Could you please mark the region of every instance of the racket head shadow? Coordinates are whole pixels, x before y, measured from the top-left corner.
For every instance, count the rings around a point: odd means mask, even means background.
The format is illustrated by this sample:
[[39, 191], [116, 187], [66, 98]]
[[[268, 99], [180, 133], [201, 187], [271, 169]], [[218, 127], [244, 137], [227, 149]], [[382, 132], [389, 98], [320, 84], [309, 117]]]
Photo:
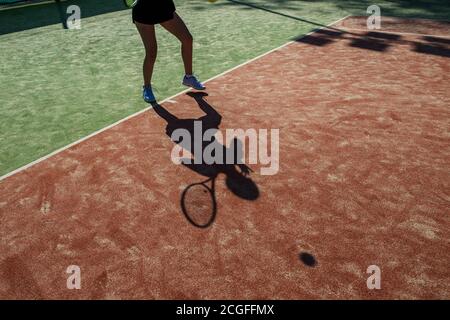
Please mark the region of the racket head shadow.
[[214, 180], [213, 183], [213, 188], [209, 188], [204, 184], [212, 179], [206, 181], [189, 185], [183, 192], [181, 199], [181, 207], [184, 215], [191, 224], [199, 228], [207, 228], [214, 222], [217, 210], [217, 206], [214, 194]]

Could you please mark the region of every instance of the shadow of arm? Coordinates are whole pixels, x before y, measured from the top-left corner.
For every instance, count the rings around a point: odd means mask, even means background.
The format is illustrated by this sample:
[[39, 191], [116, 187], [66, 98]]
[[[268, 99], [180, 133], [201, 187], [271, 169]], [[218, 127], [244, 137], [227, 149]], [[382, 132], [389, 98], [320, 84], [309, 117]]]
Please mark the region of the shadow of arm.
[[217, 126], [221, 123], [222, 117], [208, 102], [203, 99], [203, 97], [208, 96], [206, 95], [208, 94], [199, 92], [195, 93], [194, 92], [190, 92], [186, 94], [188, 95], [195, 99], [200, 108], [206, 115], [209, 121], [213, 122], [217, 124]]

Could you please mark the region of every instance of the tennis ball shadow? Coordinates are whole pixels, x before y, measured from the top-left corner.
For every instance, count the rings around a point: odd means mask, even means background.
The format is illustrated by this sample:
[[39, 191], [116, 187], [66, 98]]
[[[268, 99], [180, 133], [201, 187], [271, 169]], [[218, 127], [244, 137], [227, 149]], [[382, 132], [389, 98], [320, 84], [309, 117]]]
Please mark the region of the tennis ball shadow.
[[314, 256], [309, 253], [305, 252], [301, 252], [299, 255], [299, 259], [307, 266], [311, 267], [315, 267], [317, 265], [317, 261]]

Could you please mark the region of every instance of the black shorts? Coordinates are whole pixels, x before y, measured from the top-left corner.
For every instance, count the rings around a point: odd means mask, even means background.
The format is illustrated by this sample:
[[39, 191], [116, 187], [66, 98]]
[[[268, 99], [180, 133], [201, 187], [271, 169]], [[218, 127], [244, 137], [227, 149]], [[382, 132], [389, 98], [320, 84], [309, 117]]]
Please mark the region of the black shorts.
[[132, 15], [133, 23], [138, 22], [144, 24], [148, 24], [152, 25], [157, 24], [173, 19], [175, 10], [175, 6], [172, 0], [138, 0], [138, 1], [132, 10]]

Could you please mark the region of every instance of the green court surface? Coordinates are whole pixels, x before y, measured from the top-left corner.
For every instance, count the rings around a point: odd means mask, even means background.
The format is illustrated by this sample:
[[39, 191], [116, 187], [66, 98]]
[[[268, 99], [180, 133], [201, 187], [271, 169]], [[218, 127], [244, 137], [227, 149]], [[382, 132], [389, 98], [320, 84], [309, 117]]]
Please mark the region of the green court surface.
[[[24, 165], [142, 109], [148, 106], [141, 101], [141, 65], [144, 52], [138, 35], [131, 21], [131, 12], [123, 8], [122, 0], [81, 0], [63, 2], [64, 7], [73, 4], [79, 5], [82, 11], [82, 30], [64, 30], [59, 23], [57, 10], [54, 4], [43, 4], [0, 11], [0, 112], [0, 176]], [[366, 10], [372, 1], [241, 0], [248, 3], [281, 13], [279, 14], [233, 2], [222, 0], [212, 4], [204, 0], [176, 0], [177, 9], [191, 30], [195, 43], [195, 70], [201, 79], [207, 79], [298, 37], [316, 28], [320, 24], [328, 24], [347, 15], [367, 15]], [[180, 84], [183, 71], [178, 42], [168, 33], [158, 27], [159, 53], [153, 82], [159, 101], [184, 89]], [[376, 1], [385, 16], [416, 17], [449, 20], [450, 6], [441, 1]]]

